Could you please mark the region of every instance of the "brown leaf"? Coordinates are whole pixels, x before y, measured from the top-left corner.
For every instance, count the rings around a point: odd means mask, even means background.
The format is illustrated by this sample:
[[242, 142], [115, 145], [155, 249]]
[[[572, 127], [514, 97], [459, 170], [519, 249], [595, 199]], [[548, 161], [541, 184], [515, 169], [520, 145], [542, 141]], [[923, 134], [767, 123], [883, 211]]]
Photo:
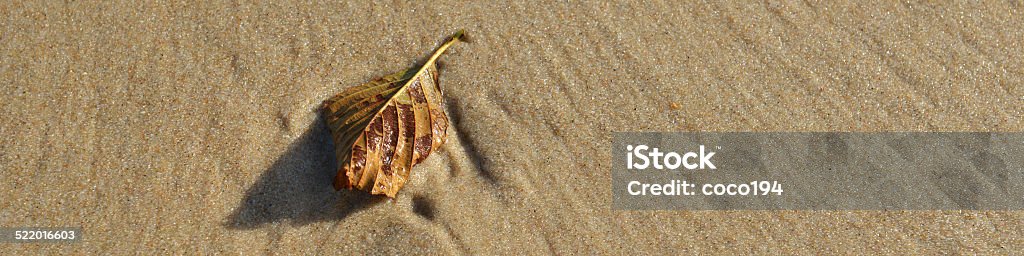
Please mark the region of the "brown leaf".
[[349, 88], [325, 101], [322, 108], [335, 145], [339, 168], [333, 186], [339, 190], [343, 188], [365, 190], [375, 195], [380, 194], [393, 198], [409, 179], [412, 167], [421, 162], [445, 142], [448, 124], [438, 78], [437, 58], [454, 43], [463, 40], [463, 31], [460, 30], [436, 50], [423, 65], [375, 79], [362, 85]]

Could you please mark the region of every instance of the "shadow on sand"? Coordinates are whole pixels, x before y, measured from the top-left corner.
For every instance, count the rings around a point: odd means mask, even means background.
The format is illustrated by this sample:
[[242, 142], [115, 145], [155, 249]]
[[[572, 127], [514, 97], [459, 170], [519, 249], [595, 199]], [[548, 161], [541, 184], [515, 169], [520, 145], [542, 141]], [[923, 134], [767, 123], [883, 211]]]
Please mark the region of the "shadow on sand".
[[292, 225], [301, 226], [316, 222], [342, 220], [354, 212], [384, 201], [383, 197], [370, 195], [361, 191], [334, 191], [332, 184], [337, 164], [329, 131], [320, 115], [305, 133], [293, 142], [287, 151], [281, 156], [263, 173], [255, 184], [249, 188], [236, 211], [229, 216], [224, 225], [233, 229], [254, 229], [269, 223], [287, 221]]

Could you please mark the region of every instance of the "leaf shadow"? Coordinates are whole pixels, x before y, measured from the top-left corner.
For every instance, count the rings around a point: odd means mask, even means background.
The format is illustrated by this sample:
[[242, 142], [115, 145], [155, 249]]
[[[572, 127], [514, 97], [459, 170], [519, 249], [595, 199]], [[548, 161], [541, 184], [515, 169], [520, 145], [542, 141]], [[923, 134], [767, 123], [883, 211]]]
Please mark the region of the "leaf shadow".
[[231, 229], [257, 229], [267, 224], [287, 221], [294, 226], [302, 226], [317, 222], [342, 220], [356, 212], [384, 201], [384, 197], [370, 195], [362, 191], [334, 190], [332, 184], [337, 166], [333, 143], [330, 134], [322, 116], [318, 115], [309, 129], [291, 144], [286, 152], [269, 167], [248, 190], [236, 209], [226, 220], [224, 225]]
[[465, 126], [463, 109], [459, 107], [459, 100], [454, 98], [445, 97], [446, 105], [448, 110], [450, 122], [459, 130], [455, 133], [459, 140], [460, 146], [466, 149], [467, 156], [478, 172], [479, 175], [491, 185], [498, 185], [499, 179], [489, 167], [488, 159], [481, 153], [479, 146], [480, 142], [470, 134], [470, 129]]

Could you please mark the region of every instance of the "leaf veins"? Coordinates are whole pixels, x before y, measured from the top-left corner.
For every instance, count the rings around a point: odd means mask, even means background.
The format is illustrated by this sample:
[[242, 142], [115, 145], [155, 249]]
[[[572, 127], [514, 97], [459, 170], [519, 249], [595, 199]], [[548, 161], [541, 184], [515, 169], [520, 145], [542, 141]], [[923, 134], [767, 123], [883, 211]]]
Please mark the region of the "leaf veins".
[[373, 195], [383, 194], [393, 199], [409, 178], [412, 167], [421, 162], [434, 150], [445, 142], [449, 122], [444, 110], [444, 104], [439, 84], [436, 59], [454, 43], [464, 40], [464, 33], [460, 30], [437, 49], [423, 65], [375, 79], [361, 85], [349, 88], [325, 101], [322, 108], [335, 145], [339, 168], [333, 184], [336, 190], [344, 188], [368, 191]]

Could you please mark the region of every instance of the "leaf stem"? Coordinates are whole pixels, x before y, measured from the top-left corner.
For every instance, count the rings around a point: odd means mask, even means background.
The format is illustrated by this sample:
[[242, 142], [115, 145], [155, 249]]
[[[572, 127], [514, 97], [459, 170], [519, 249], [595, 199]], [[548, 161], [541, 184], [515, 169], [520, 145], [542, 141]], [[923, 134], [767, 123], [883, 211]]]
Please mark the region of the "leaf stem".
[[441, 54], [445, 52], [450, 46], [459, 41], [462, 41], [464, 37], [464, 30], [461, 29], [454, 34], [432, 54], [430, 58], [421, 66], [414, 75], [410, 76], [409, 80], [393, 95], [399, 95], [404, 92], [408, 85], [412, 83], [415, 78], [420, 76], [423, 72], [439, 58]]
[[[437, 49], [423, 66], [425, 67], [431, 64], [436, 61], [436, 59], [452, 45], [457, 42], [462, 40], [464, 36], [464, 30], [461, 29], [454, 34], [441, 46]], [[417, 77], [425, 68], [421, 68], [420, 72], [417, 72]]]
[[461, 29], [454, 34], [432, 54], [430, 58], [421, 66], [413, 76], [409, 76], [405, 82], [387, 101], [387, 102], [379, 108], [373, 116], [375, 117], [381, 114], [387, 106], [393, 102], [397, 96], [404, 92], [414, 80], [426, 70], [428, 66], [433, 64], [443, 52], [456, 42], [465, 40], [464, 31]]

